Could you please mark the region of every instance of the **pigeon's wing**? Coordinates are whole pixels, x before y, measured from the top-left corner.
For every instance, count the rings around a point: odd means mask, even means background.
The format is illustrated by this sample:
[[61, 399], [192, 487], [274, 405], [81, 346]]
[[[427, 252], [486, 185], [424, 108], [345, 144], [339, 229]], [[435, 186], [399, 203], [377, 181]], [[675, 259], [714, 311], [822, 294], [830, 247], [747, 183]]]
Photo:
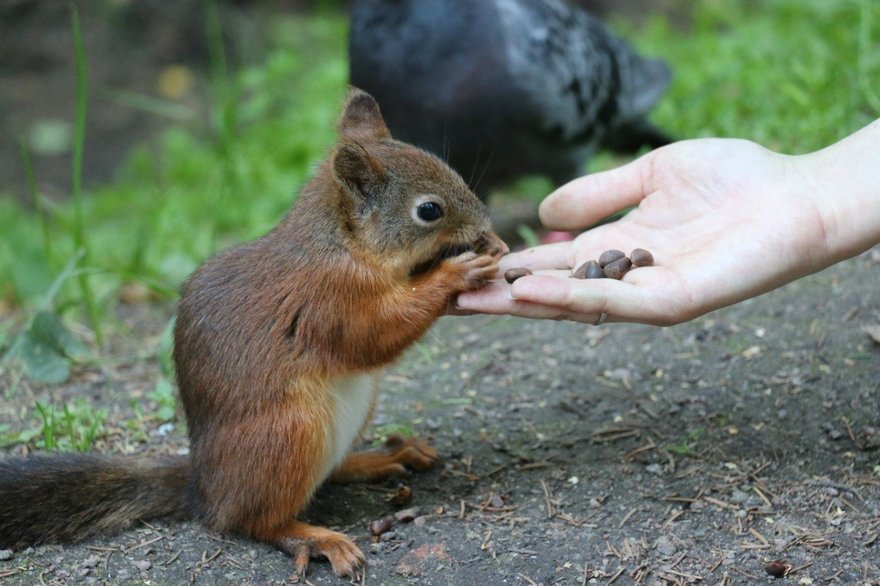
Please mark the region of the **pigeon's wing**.
[[629, 118], [636, 118], [647, 112], [662, 94], [669, 81], [669, 71], [662, 62], [641, 58], [623, 41], [610, 34], [599, 21], [580, 10], [557, 0], [494, 0], [503, 32], [509, 73], [527, 97], [530, 113], [541, 132], [574, 143], [586, 143], [600, 138], [610, 128]]

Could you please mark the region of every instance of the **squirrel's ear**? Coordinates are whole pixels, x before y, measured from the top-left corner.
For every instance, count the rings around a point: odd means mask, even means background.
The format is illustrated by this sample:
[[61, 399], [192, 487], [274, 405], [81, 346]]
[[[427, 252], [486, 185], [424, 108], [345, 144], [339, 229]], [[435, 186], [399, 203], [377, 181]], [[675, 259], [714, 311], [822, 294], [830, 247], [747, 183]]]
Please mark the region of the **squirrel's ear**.
[[333, 157], [333, 168], [336, 178], [345, 185], [355, 190], [367, 199], [382, 188], [387, 180], [383, 166], [376, 158], [370, 155], [364, 147], [357, 143], [349, 142], [344, 142], [337, 149]]
[[371, 95], [354, 87], [350, 93], [338, 125], [338, 132], [341, 138], [346, 138], [354, 140], [363, 140], [385, 138], [390, 138], [390, 133], [381, 115], [378, 104]]

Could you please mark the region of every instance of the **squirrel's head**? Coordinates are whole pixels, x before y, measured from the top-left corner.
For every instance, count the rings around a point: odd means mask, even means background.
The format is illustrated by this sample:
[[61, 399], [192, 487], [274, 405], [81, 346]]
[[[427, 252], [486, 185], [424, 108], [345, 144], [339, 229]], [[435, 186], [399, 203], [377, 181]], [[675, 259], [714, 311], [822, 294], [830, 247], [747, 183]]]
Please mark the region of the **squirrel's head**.
[[459, 175], [438, 158], [416, 147], [392, 139], [374, 99], [367, 93], [354, 88], [348, 99], [338, 125], [339, 140], [332, 157], [332, 171], [339, 188], [340, 205], [346, 224], [345, 228], [351, 236], [387, 261], [399, 262], [401, 268], [413, 272], [444, 256], [449, 256], [475, 246], [488, 237], [492, 238], [488, 211]]

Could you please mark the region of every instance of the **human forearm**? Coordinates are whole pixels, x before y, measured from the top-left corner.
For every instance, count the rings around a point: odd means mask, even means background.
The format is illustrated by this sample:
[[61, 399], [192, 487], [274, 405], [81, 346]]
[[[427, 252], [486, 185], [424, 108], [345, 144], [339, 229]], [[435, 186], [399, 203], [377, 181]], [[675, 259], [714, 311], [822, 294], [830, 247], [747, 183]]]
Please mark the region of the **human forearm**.
[[858, 254], [880, 242], [880, 120], [876, 120], [866, 127], [833, 145], [811, 154], [793, 158], [801, 175], [807, 178], [806, 188], [812, 201], [823, 219], [826, 248], [820, 258], [816, 258], [817, 270]]

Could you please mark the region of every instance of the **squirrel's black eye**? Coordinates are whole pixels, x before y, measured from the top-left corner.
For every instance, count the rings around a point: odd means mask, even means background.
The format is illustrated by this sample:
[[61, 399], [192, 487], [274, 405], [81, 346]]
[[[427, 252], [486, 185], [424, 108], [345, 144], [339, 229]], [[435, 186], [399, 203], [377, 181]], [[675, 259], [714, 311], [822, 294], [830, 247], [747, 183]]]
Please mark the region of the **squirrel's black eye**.
[[443, 211], [440, 205], [431, 201], [430, 201], [419, 204], [417, 208], [417, 215], [419, 219], [428, 222], [432, 222], [441, 218], [443, 214]]

